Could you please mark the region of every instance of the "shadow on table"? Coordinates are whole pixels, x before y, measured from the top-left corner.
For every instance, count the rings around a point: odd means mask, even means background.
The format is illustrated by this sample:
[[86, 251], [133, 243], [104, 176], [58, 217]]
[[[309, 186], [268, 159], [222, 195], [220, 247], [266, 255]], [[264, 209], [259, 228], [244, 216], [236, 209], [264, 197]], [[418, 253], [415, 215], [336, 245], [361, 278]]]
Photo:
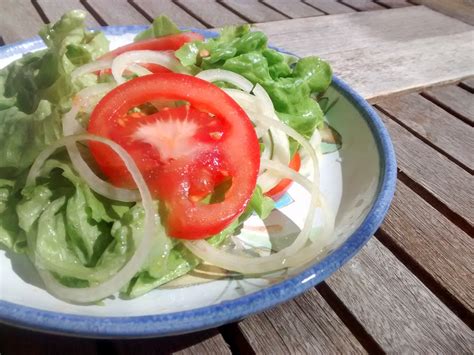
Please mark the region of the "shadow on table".
[[5, 355], [13, 354], [18, 355], [26, 354], [30, 355], [41, 354], [66, 354], [70, 355], [79, 354], [83, 355], [96, 354], [132, 354], [136, 355], [147, 354], [171, 354], [186, 350], [191, 353], [201, 353], [206, 351], [216, 353], [228, 353], [225, 342], [216, 340], [213, 338], [219, 336], [219, 332], [215, 329], [184, 335], [161, 338], [117, 340], [105, 340], [87, 339], [44, 334], [0, 324], [0, 354]]

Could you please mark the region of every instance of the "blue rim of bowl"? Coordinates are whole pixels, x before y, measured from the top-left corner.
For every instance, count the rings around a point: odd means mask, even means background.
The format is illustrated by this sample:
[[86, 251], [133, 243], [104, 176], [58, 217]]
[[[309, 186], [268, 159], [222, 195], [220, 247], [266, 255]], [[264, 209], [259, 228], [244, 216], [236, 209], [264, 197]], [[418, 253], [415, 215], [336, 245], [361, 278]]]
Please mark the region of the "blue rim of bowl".
[[[254, 313], [262, 311], [293, 298], [324, 280], [341, 267], [363, 247], [381, 224], [388, 210], [395, 191], [396, 179], [396, 159], [390, 137], [380, 118], [371, 106], [342, 80], [334, 76], [332, 86], [355, 106], [367, 123], [375, 139], [381, 160], [381, 174], [377, 195], [371, 209], [363, 222], [345, 242], [321, 261], [309, 267], [299, 274], [273, 286], [239, 298], [218, 304], [190, 310], [165, 314], [124, 317], [103, 317], [76, 315], [47, 311], [0, 300], [0, 322], [34, 330], [67, 335], [103, 338], [131, 338], [163, 336], [182, 334], [211, 328], [242, 319]], [[0, 47], [0, 59], [42, 48], [39, 36], [31, 39]], [[146, 26], [109, 26], [101, 28], [107, 35], [115, 36], [142, 31]], [[214, 37], [217, 33], [209, 31], [192, 29], [208, 37]]]

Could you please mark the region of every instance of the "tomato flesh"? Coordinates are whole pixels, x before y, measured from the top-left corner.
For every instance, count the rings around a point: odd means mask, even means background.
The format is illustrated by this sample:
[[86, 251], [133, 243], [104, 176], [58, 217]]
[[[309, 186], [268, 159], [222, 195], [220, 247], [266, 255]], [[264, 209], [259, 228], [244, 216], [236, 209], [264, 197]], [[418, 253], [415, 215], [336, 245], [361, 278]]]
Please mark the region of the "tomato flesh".
[[[174, 237], [190, 239], [203, 238], [218, 233], [233, 221], [245, 208], [255, 188], [260, 159], [259, 146], [255, 131], [248, 117], [239, 105], [217, 86], [192, 76], [172, 73], [150, 75], [134, 79], [114, 89], [103, 98], [92, 112], [88, 128], [90, 133], [110, 138], [125, 148], [133, 158], [142, 173], [154, 196], [160, 200], [166, 208], [166, 225], [168, 234]], [[90, 149], [103, 173], [117, 186], [132, 187], [133, 183], [129, 173], [120, 159], [110, 148], [100, 143], [90, 142]], [[131, 108], [159, 99], [186, 101], [188, 105], [160, 110], [155, 114], [130, 113]], [[232, 182], [222, 201], [210, 204], [201, 202], [202, 198], [214, 191], [217, 185], [224, 181]]]
[[[268, 191], [265, 194], [270, 197], [274, 200], [276, 201], [282, 197], [292, 184], [292, 180], [290, 179], [282, 179], [278, 184]], [[289, 167], [294, 170], [298, 172], [301, 166], [301, 159], [299, 154], [295, 153], [292, 159], [289, 164]]]

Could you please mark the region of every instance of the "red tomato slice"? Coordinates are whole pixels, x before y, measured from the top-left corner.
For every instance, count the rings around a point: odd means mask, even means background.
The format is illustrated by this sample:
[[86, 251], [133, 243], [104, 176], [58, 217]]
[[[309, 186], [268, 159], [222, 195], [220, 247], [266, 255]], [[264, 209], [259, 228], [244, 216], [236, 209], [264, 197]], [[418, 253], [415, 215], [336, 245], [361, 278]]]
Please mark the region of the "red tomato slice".
[[[266, 195], [270, 197], [274, 200], [276, 201], [281, 198], [291, 185], [293, 181], [290, 179], [282, 179], [277, 185], [270, 190], [265, 193]], [[301, 166], [301, 159], [299, 154], [295, 153], [292, 159], [289, 164], [289, 167], [298, 172]]]
[[182, 33], [176, 34], [149, 39], [144, 40], [132, 43], [115, 49], [103, 55], [100, 59], [108, 59], [113, 58], [125, 52], [136, 50], [154, 50], [158, 51], [165, 50], [178, 50], [183, 44], [194, 41], [200, 41], [205, 40], [203, 36], [197, 33], [191, 32], [184, 32]]
[[[245, 208], [255, 188], [260, 159], [259, 144], [252, 124], [242, 108], [223, 91], [215, 85], [189, 75], [168, 73], [164, 74], [153, 74], [131, 80], [109, 92], [99, 103], [92, 113], [88, 129], [90, 133], [110, 138], [124, 147], [134, 159], [145, 178], [154, 196], [160, 200], [166, 208], [166, 226], [169, 235], [180, 238], [193, 239], [202, 238], [218, 233], [233, 221]], [[130, 175], [118, 156], [104, 144], [90, 142], [91, 151], [102, 171], [116, 186], [133, 186]], [[182, 100], [191, 104], [179, 107], [163, 109], [154, 114], [129, 113], [131, 108], [155, 100]], [[214, 191], [215, 187], [225, 180], [230, 180], [231, 184], [222, 201], [210, 204], [199, 202], [201, 198]]]

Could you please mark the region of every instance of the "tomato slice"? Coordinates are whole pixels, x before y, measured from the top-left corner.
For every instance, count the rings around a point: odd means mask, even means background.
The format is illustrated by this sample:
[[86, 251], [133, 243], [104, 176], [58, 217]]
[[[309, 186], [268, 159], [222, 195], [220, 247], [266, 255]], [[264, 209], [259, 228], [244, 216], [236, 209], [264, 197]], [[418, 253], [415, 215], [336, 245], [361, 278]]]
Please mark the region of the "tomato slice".
[[121, 54], [129, 51], [138, 50], [154, 50], [158, 51], [165, 50], [178, 50], [183, 44], [194, 41], [200, 41], [205, 40], [203, 36], [197, 33], [191, 32], [184, 32], [182, 33], [169, 35], [140, 41], [128, 44], [124, 46], [115, 49], [103, 55], [100, 59], [108, 59], [113, 58]]
[[[109, 92], [99, 103], [91, 114], [88, 132], [112, 139], [125, 148], [133, 158], [146, 180], [154, 196], [160, 200], [165, 208], [165, 224], [169, 235], [180, 238], [193, 239], [203, 238], [218, 233], [233, 221], [245, 208], [255, 188], [260, 160], [259, 144], [253, 126], [248, 117], [239, 105], [217, 86], [192, 76], [173, 73], [164, 73], [145, 76], [131, 80]], [[129, 187], [133, 185], [130, 175], [120, 159], [110, 148], [100, 143], [90, 142], [90, 149], [100, 168], [114, 185]], [[188, 105], [163, 109], [149, 115], [139, 112], [132, 113], [130, 109], [155, 100], [169, 100], [186, 101]], [[231, 185], [219, 202], [207, 204], [200, 200], [212, 192], [224, 181]]]
[[[270, 197], [274, 200], [276, 201], [281, 198], [291, 185], [293, 181], [290, 179], [282, 179], [277, 185], [265, 193], [266, 195]], [[289, 164], [290, 168], [298, 172], [301, 166], [301, 159], [299, 154], [295, 153], [292, 159]]]

